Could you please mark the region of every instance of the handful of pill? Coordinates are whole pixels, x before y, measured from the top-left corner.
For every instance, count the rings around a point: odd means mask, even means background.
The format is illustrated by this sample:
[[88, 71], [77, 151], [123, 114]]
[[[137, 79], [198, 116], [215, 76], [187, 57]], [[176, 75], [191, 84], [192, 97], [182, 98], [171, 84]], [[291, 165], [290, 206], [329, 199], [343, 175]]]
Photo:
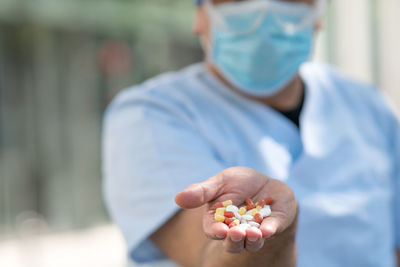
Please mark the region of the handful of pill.
[[270, 216], [271, 212], [270, 206], [274, 201], [273, 197], [268, 197], [262, 200], [261, 200], [254, 204], [251, 199], [246, 199], [245, 204], [247, 205], [240, 207], [235, 206], [231, 200], [229, 200], [215, 204], [213, 208], [215, 211], [214, 217], [215, 221], [219, 222], [223, 222], [231, 228], [235, 226], [243, 227], [245, 229], [248, 227], [253, 226], [259, 228], [264, 218]]

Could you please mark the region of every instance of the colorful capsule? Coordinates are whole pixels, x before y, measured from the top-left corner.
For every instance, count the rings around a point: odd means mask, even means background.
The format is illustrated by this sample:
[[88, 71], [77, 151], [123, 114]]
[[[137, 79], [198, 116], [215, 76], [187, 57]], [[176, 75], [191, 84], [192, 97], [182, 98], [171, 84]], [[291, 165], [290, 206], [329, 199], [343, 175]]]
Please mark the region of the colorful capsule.
[[246, 199], [245, 204], [246, 202], [246, 208], [247, 210], [251, 210], [251, 209], [255, 208], [255, 206], [252, 200], [250, 199]]
[[272, 197], [268, 197], [264, 199], [265, 205], [270, 205], [274, 203], [274, 199]]
[[213, 209], [216, 210], [218, 208], [224, 207], [223, 206], [222, 202], [220, 202], [215, 204], [214, 203]]
[[238, 212], [240, 215], [244, 215], [245, 214], [247, 210], [246, 211], [246, 207], [241, 207], [238, 211]]
[[232, 200], [227, 200], [221, 203], [224, 205], [222, 206], [226, 207], [233, 204]]
[[225, 221], [225, 217], [221, 215], [217, 214], [215, 214], [215, 217], [214, 217], [217, 222], [224, 222]]
[[226, 217], [224, 223], [228, 225], [229, 227], [229, 224], [233, 222], [233, 219], [231, 218]]
[[224, 214], [225, 217], [231, 218], [235, 216], [233, 212], [229, 211], [225, 211]]
[[261, 200], [257, 202], [256, 205], [257, 206], [263, 207], [265, 205], [265, 201], [263, 200]]
[[237, 226], [241, 226], [243, 230], [251, 226], [260, 227], [263, 219], [271, 214], [271, 210], [269, 205], [273, 203], [274, 199], [272, 197], [268, 197], [264, 199], [259, 201], [255, 205], [250, 198], [245, 200], [245, 206], [238, 208], [237, 206], [233, 205], [231, 200], [227, 200], [223, 202], [216, 203], [213, 207], [215, 210], [214, 219], [218, 222], [223, 222], [231, 228]]
[[259, 214], [261, 213], [256, 213], [254, 216], [254, 221], [260, 224], [262, 223], [263, 219], [261, 215]]
[[223, 216], [225, 211], [225, 207], [220, 207], [222, 208], [217, 208], [215, 214], [217, 214]]
[[254, 218], [254, 216], [257, 212], [258, 214], [258, 210], [255, 208], [250, 211], [252, 211], [251, 214]]

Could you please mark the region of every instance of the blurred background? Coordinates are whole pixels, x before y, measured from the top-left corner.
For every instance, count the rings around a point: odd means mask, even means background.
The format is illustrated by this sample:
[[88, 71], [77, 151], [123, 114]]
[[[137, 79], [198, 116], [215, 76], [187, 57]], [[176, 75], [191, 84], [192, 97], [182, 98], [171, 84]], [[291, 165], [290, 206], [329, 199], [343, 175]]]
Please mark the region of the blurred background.
[[[101, 193], [101, 132], [103, 112], [114, 95], [122, 89], [159, 73], [178, 69], [201, 60], [202, 55], [197, 39], [191, 34], [191, 24], [194, 11], [192, 0], [0, 0], [0, 267], [93, 266], [124, 266], [125, 246], [119, 232], [111, 223], [104, 206]], [[400, 106], [400, 32], [398, 28], [399, 0], [332, 0], [325, 17], [324, 28], [317, 41], [315, 60], [332, 63], [349, 75], [361, 81], [375, 84], [389, 95], [393, 102]]]

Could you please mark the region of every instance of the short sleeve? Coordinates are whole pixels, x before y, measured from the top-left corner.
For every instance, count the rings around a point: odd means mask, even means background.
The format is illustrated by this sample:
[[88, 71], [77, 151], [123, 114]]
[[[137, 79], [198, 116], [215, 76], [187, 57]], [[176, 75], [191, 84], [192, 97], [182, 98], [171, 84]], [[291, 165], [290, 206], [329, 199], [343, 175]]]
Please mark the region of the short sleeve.
[[178, 208], [174, 201], [175, 195], [190, 184], [197, 183], [206, 179], [221, 171], [224, 168], [207, 140], [203, 138], [196, 128], [194, 120], [183, 107], [182, 103], [176, 103], [167, 97], [163, 98], [140, 91], [132, 92], [141, 89], [131, 89], [116, 98], [107, 110], [104, 121], [103, 136], [103, 160], [104, 190], [105, 200], [112, 218], [120, 228], [126, 240], [129, 251], [130, 258], [139, 264], [160, 259], [164, 257], [148, 238], [151, 234], [177, 212]]

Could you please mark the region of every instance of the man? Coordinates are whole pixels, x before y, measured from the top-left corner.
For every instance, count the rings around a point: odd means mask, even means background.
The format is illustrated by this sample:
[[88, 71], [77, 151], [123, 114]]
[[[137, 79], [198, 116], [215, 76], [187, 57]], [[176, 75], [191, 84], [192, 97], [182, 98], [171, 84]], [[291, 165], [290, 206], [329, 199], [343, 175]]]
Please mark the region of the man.
[[[378, 90], [348, 79], [327, 65], [306, 62], [310, 56], [314, 38], [325, 0], [260, 1], [204, 0], [198, 2], [194, 31], [200, 36], [206, 55], [206, 61], [175, 73], [163, 75], [121, 93], [110, 106], [105, 117], [104, 152], [105, 197], [112, 217], [120, 227], [126, 239], [131, 259], [137, 264], [160, 266], [175, 263], [182, 266], [347, 266], [395, 266], [400, 242], [400, 126]], [[231, 199], [238, 206], [247, 198], [258, 200], [271, 195], [276, 201], [271, 207], [272, 213], [259, 228], [242, 229], [237, 227], [229, 229], [224, 224], [213, 221], [211, 206], [216, 202]]]

